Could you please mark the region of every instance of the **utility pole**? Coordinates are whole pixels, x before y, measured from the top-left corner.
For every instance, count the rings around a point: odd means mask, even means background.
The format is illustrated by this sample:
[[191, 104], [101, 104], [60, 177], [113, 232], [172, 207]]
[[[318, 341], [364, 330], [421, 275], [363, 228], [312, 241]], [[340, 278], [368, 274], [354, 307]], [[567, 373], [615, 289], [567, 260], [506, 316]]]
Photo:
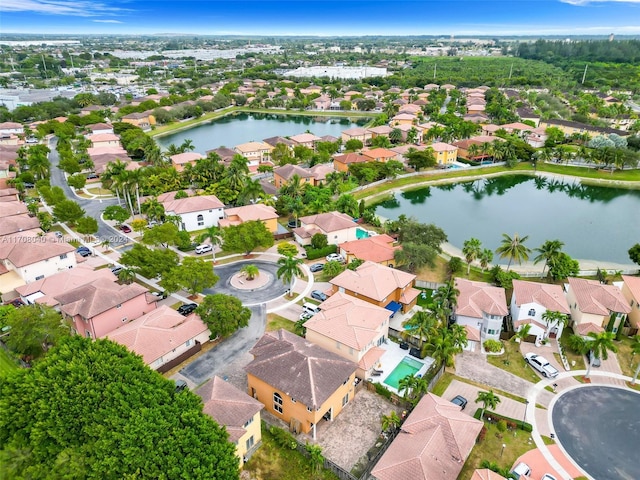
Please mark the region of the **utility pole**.
[[582, 78], [581, 84], [584, 84], [586, 76], [588, 66], [588, 62], [585, 66], [585, 68]]

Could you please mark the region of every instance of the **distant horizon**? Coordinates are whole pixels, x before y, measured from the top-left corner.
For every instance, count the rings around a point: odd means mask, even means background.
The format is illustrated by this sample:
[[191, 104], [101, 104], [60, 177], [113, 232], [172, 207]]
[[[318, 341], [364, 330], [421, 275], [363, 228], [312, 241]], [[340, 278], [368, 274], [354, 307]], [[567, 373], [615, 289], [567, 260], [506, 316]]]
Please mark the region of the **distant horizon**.
[[384, 0], [309, 0], [298, 2], [291, 0], [237, 1], [219, 0], [203, 1], [96, 0], [3, 0], [0, 4], [3, 27], [2, 37], [13, 34], [49, 35], [218, 36], [336, 37], [389, 36], [404, 37], [419, 36], [500, 37], [510, 36], [529, 37], [561, 36], [640, 35], [640, 0], [536, 0], [498, 1], [456, 0], [445, 2], [433, 0], [399, 0], [395, 2]]

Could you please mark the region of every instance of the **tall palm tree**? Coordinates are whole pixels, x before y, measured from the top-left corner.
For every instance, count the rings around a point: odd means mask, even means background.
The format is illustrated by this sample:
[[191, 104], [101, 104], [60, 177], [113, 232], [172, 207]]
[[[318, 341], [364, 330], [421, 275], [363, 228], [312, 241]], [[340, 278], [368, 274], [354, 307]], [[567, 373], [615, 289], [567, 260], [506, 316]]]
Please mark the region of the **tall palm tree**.
[[150, 198], [141, 204], [141, 212], [146, 216], [149, 221], [157, 221], [161, 219], [164, 215], [165, 211], [164, 206], [157, 200], [158, 199], [154, 197]]
[[489, 392], [480, 391], [475, 401], [477, 403], [482, 403], [483, 405], [480, 421], [481, 419], [482, 421], [484, 413], [487, 408], [495, 409], [502, 400], [497, 396], [496, 396], [492, 390], [487, 391]]
[[586, 354], [592, 352], [585, 377], [587, 379], [589, 378], [592, 365], [596, 358], [604, 360], [608, 359], [608, 352], [610, 351], [615, 353], [618, 349], [614, 343], [615, 336], [614, 332], [604, 331], [599, 333], [589, 332], [586, 336], [572, 335], [570, 338], [572, 348], [582, 354]]
[[278, 262], [279, 267], [276, 273], [277, 277], [286, 283], [289, 283], [289, 292], [292, 293], [296, 276], [300, 276], [303, 274], [300, 266], [302, 263], [302, 259], [288, 256], [279, 259]]
[[541, 246], [534, 250], [539, 253], [534, 259], [534, 264], [536, 264], [543, 260], [545, 261], [541, 277], [543, 277], [546, 269], [558, 256], [561, 252], [564, 245], [564, 243], [557, 239], [555, 240], [548, 240], [544, 242]]
[[503, 239], [501, 244], [495, 251], [503, 258], [508, 257], [509, 259], [507, 270], [508, 271], [513, 260], [520, 264], [523, 260], [527, 261], [529, 257], [530, 249], [523, 244], [528, 238], [528, 236], [520, 237], [516, 232], [512, 238], [509, 235], [502, 233]]
[[244, 187], [240, 195], [240, 196], [244, 204], [246, 200], [250, 200], [253, 204], [262, 195], [264, 195], [264, 191], [261, 184], [259, 180], [255, 179], [255, 180], [248, 178], [245, 183]]
[[473, 261], [477, 259], [480, 255], [482, 246], [480, 240], [476, 238], [472, 238], [464, 241], [462, 251], [464, 256], [467, 263], [467, 277], [470, 273], [470, 266]]
[[402, 323], [404, 329], [401, 333], [402, 337], [406, 339], [412, 337], [412, 336], [420, 339], [423, 344], [426, 341], [432, 333], [437, 323], [437, 318], [429, 312], [423, 310], [419, 310], [409, 319]]
[[481, 252], [479, 256], [479, 261], [483, 272], [484, 272], [486, 268], [490, 265], [493, 260], [493, 251], [485, 248]]
[[447, 312], [447, 314], [451, 314], [454, 311], [457, 304], [457, 299], [460, 293], [456, 288], [453, 280], [450, 280], [434, 291], [432, 297], [433, 303], [437, 306], [439, 306]]
[[212, 225], [212, 226], [206, 228], [204, 232], [198, 236], [197, 240], [200, 244], [208, 240], [212, 246], [213, 262], [215, 265], [215, 247], [222, 244], [221, 231], [220, 227]]
[[462, 346], [456, 344], [456, 341], [448, 328], [444, 327], [440, 327], [429, 337], [428, 341], [423, 347], [423, 354], [425, 353], [432, 357], [439, 364], [444, 365], [449, 367], [453, 367], [455, 362], [455, 355], [462, 351]]
[[549, 338], [550, 331], [553, 326], [558, 326], [562, 325], [563, 327], [567, 324], [568, 320], [567, 315], [556, 311], [546, 310], [542, 315], [542, 319], [546, 325], [545, 338]]

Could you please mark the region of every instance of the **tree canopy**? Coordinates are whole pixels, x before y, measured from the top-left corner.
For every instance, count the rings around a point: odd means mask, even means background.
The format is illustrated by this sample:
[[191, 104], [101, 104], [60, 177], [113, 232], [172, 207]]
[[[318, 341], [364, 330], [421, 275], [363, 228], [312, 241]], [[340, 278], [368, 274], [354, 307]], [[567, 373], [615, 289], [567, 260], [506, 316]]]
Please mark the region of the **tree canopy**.
[[245, 252], [248, 255], [258, 247], [270, 248], [274, 242], [273, 235], [261, 221], [249, 221], [238, 225], [232, 225], [225, 228], [223, 232], [224, 246], [225, 250]]
[[183, 289], [194, 295], [200, 292], [204, 289], [212, 287], [216, 284], [219, 278], [214, 272], [210, 262], [197, 258], [187, 256], [183, 260], [181, 264], [172, 268], [167, 272], [163, 274], [163, 277], [160, 283], [165, 290], [172, 292]]
[[120, 259], [120, 263], [128, 266], [135, 267], [137, 273], [146, 278], [154, 278], [167, 272], [178, 264], [178, 255], [174, 251], [167, 249], [150, 249], [136, 242], [131, 249], [123, 253]]
[[6, 478], [19, 479], [39, 478], [44, 479], [201, 479], [234, 480], [240, 478], [234, 444], [227, 441], [228, 434], [203, 412], [201, 400], [189, 391], [176, 392], [174, 384], [147, 367], [140, 357], [132, 354], [124, 347], [105, 339], [93, 340], [75, 336], [66, 338], [31, 369], [16, 371], [5, 377], [0, 385], [0, 445], [0, 459]]
[[241, 301], [237, 298], [229, 295], [222, 294], [206, 295], [203, 301], [195, 310], [202, 320], [210, 329], [212, 338], [229, 336], [239, 329], [247, 326], [251, 315], [251, 310], [243, 306]]

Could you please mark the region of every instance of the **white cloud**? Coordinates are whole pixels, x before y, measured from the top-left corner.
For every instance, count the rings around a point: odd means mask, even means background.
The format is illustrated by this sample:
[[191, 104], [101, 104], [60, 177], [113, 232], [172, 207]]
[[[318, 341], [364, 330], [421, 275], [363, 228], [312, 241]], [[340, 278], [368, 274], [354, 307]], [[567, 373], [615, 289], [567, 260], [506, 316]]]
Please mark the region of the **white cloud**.
[[63, 15], [87, 17], [103, 15], [107, 12], [112, 13], [123, 12], [127, 10], [119, 8], [107, 6], [106, 4], [87, 0], [3, 0], [0, 4], [0, 11], [11, 12], [32, 12], [53, 15]]
[[100, 23], [118, 24], [122, 24], [125, 23], [117, 20], [112, 20], [106, 19], [108, 20], [93, 20], [93, 22]]
[[623, 3], [640, 4], [640, 0], [560, 0], [560, 2], [569, 4], [577, 6], [584, 6], [593, 3], [602, 3], [606, 2], [619, 3]]

